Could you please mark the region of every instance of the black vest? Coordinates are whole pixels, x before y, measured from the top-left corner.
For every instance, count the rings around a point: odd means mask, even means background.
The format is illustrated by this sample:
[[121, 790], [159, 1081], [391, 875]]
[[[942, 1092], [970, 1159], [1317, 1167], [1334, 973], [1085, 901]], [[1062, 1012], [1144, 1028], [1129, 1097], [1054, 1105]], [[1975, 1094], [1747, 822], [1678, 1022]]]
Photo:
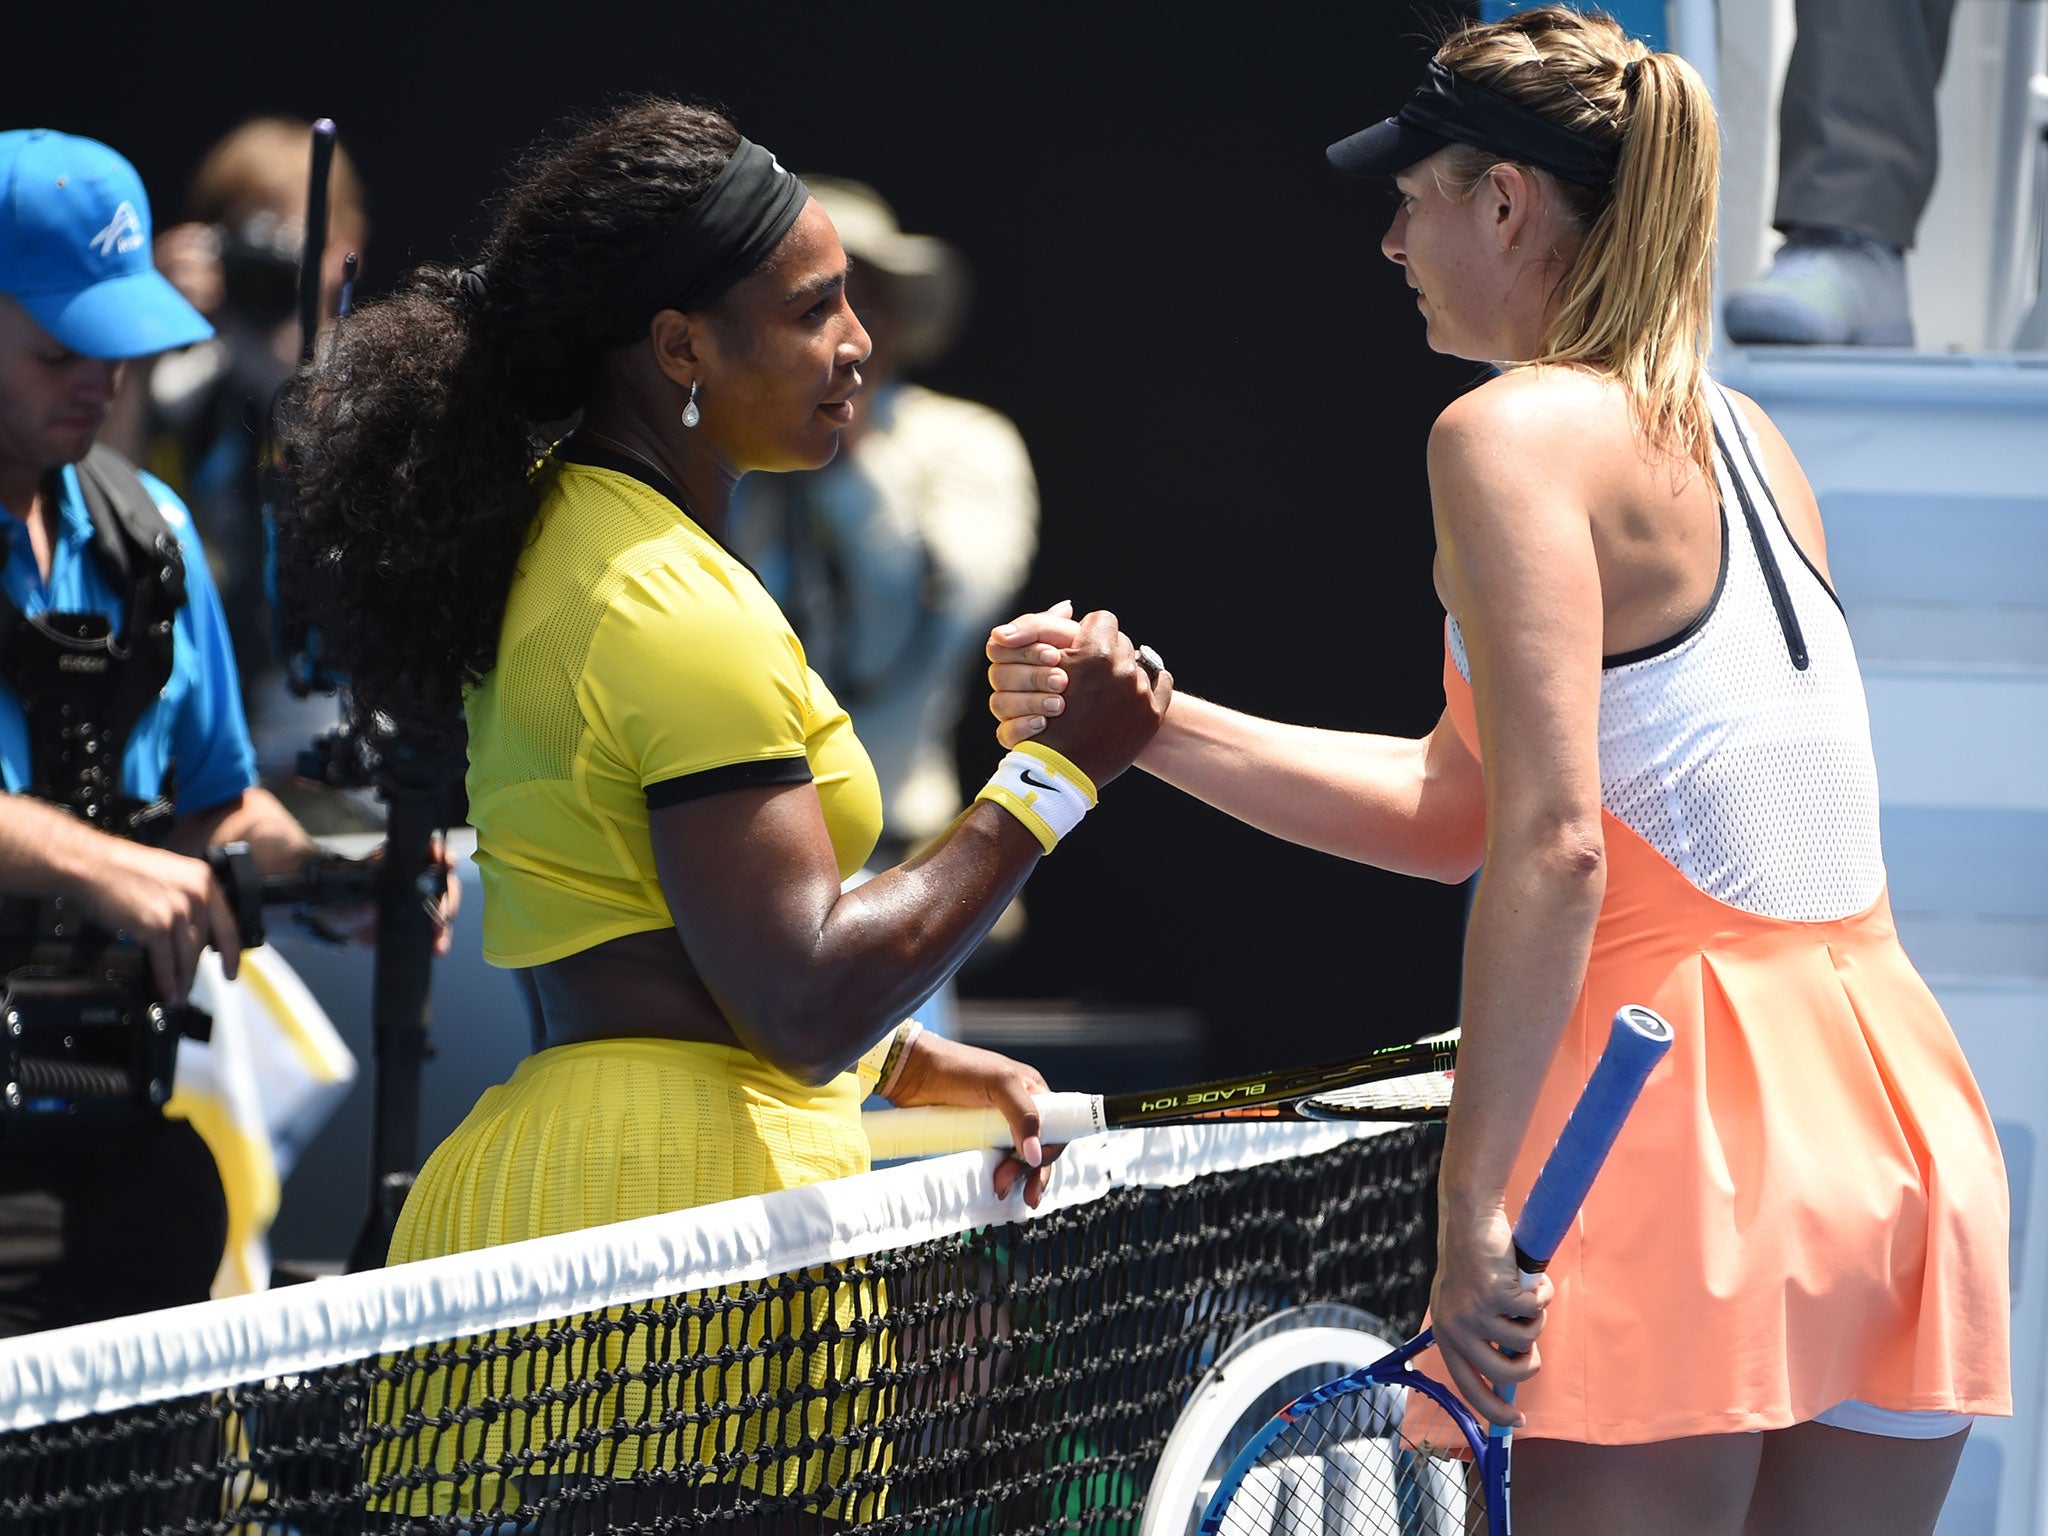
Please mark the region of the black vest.
[[157, 843], [169, 832], [175, 768], [170, 764], [153, 800], [140, 800], [123, 792], [123, 759], [130, 732], [172, 676], [175, 615], [186, 599], [184, 560], [178, 539], [132, 465], [109, 449], [95, 446], [77, 468], [94, 535], [90, 548], [115, 590], [125, 594], [125, 614], [118, 632], [101, 613], [50, 611], [30, 618], [0, 589], [0, 679], [13, 687], [27, 716], [32, 777], [26, 793], [62, 807], [107, 833]]

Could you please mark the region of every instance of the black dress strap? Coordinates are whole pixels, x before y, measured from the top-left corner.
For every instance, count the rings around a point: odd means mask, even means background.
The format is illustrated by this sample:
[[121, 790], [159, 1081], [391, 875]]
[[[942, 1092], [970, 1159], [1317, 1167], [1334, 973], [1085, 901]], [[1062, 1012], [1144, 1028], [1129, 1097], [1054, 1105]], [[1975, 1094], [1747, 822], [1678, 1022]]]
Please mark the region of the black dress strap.
[[[1716, 412], [1714, 433], [1749, 534], [1794, 669], [1804, 671], [1810, 666], [1810, 654], [1784, 573], [1760, 516], [1743, 467]], [[1739, 430], [1732, 421], [1733, 407], [1724, 392], [1719, 401], [1731, 417], [1731, 428]]]

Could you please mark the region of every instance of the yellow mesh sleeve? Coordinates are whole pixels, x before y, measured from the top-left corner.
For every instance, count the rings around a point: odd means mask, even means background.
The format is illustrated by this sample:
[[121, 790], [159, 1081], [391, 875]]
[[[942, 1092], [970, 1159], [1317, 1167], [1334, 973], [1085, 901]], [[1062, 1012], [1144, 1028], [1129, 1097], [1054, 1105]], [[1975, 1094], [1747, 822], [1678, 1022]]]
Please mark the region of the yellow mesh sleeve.
[[645, 788], [736, 764], [804, 759], [807, 677], [802, 651], [782, 614], [748, 577], [703, 568], [662, 567], [627, 579], [596, 627], [581, 685], [592, 731]]

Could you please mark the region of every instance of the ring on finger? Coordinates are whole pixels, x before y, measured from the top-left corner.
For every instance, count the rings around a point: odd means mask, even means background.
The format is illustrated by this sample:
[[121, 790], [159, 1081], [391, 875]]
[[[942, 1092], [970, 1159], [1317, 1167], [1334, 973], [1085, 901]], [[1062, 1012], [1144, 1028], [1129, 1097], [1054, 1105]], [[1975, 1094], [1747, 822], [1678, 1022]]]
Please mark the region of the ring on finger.
[[1141, 644], [1136, 647], [1135, 658], [1140, 666], [1145, 670], [1149, 678], [1155, 681], [1164, 669], [1164, 663], [1158, 652], [1150, 646]]

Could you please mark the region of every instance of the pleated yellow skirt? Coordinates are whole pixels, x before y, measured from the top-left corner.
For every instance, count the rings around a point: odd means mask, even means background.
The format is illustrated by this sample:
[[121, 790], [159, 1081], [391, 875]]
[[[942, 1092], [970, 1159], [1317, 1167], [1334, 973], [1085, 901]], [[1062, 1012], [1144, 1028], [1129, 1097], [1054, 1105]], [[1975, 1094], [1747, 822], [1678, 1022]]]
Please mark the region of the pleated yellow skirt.
[[[866, 1386], [889, 1354], [881, 1283], [852, 1277], [778, 1298], [761, 1286], [687, 1295], [657, 1320], [654, 1308], [575, 1318], [392, 1361], [392, 1380], [372, 1392], [368, 1462], [374, 1508], [410, 1515], [504, 1513], [564, 1482], [666, 1474], [673, 1487], [729, 1483], [764, 1494], [801, 1497], [887, 1467], [884, 1451], [858, 1431], [882, 1406]], [[491, 1088], [422, 1169], [396, 1228], [389, 1259], [394, 1265], [842, 1177], [870, 1166], [855, 1073], [811, 1089], [738, 1048], [636, 1037], [561, 1046], [526, 1059], [507, 1083]], [[842, 1521], [871, 1518], [877, 1498], [820, 1500], [819, 1512]], [[501, 1470], [510, 1456], [525, 1462], [517, 1477]]]

